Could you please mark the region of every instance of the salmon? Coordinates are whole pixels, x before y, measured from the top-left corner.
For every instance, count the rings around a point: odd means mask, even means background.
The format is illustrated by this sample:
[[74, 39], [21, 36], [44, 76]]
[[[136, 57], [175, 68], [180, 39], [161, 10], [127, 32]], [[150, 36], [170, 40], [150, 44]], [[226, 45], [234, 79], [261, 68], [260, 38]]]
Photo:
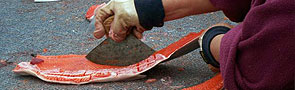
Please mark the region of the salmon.
[[[72, 55], [74, 54], [69, 55], [47, 56], [38, 55], [33, 58], [31, 62], [22, 62], [17, 65], [13, 70], [16, 74], [25, 75], [32, 75], [37, 77], [44, 81], [56, 83], [67, 84], [84, 84], [94, 82], [104, 82], [135, 79], [142, 78], [145, 76], [140, 74], [154, 67], [158, 64], [166, 60], [176, 51], [185, 45], [194, 40], [198, 38], [203, 31], [196, 33], [192, 32], [178, 41], [161, 50], [156, 52], [148, 58], [137, 63], [129, 66], [115, 66], [101, 65], [93, 63], [89, 61], [84, 57], [87, 55]], [[223, 87], [223, 83], [221, 75], [217, 74], [216, 76], [209, 80], [203, 83], [190, 87], [183, 89], [184, 90], [218, 90]], [[100, 5], [95, 5], [90, 7], [85, 16], [87, 20], [91, 21], [94, 17], [95, 9], [102, 7], [105, 3]]]
[[166, 60], [176, 51], [192, 41], [198, 39], [203, 30], [198, 33], [192, 32], [178, 41], [171, 44], [165, 48], [158, 51], [153, 54], [147, 58], [135, 64], [127, 66], [112, 66], [96, 64], [90, 61], [85, 58], [86, 55], [72, 55], [74, 54], [69, 55], [47, 56], [37, 55], [35, 58], [44, 60], [42, 62], [33, 64], [29, 62], [22, 62], [17, 65], [13, 70], [16, 74], [27, 75], [32, 75], [37, 77], [44, 81], [57, 83], [70, 84], [83, 84], [93, 82], [104, 82], [124, 80], [140, 76], [140, 74], [154, 67], [158, 64]]
[[85, 15], [85, 17], [88, 21], [92, 21], [90, 20], [94, 19], [95, 14], [95, 10], [100, 8], [106, 4], [107, 3], [103, 3], [99, 5], [94, 5], [90, 7], [87, 11]]

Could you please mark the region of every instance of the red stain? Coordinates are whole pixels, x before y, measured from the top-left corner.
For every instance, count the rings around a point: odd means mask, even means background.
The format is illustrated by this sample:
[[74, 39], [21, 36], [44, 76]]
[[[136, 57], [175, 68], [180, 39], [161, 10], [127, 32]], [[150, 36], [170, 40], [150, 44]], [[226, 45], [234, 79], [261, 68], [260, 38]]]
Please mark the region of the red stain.
[[108, 44], [108, 42], [106, 41], [104, 41], [103, 44]]
[[35, 57], [31, 60], [30, 64], [34, 65], [37, 64], [44, 62], [44, 60], [43, 59], [35, 58]]
[[43, 51], [44, 53], [48, 51], [48, 49], [44, 48]]
[[144, 82], [146, 83], [152, 83], [158, 80], [156, 79], [149, 79]]
[[25, 85], [28, 81], [29, 80], [23, 80], [23, 82]]
[[178, 71], [184, 71], [184, 68], [178, 68]]
[[137, 62], [136, 67], [138, 72], [140, 72], [139, 62], [138, 64]]
[[0, 68], [1, 68], [8, 65], [13, 64], [15, 63], [13, 62], [9, 62], [6, 60], [0, 60]]
[[1, 65], [2, 64], [6, 64], [6, 61], [4, 60], [0, 60]]

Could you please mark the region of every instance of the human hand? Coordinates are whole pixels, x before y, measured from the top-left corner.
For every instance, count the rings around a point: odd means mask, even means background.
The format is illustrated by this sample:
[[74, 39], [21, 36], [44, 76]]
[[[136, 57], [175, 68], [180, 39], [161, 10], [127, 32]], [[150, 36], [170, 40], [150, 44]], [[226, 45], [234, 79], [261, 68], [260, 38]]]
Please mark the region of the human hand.
[[[139, 22], [138, 16], [135, 8], [134, 1], [135, 0], [111, 0], [111, 1], [107, 3], [107, 4], [96, 10], [95, 11], [95, 27], [94, 36], [99, 39], [100, 38], [101, 38], [105, 35], [109, 36], [111, 38], [115, 41], [119, 42], [125, 39], [125, 37], [130, 33], [127, 33], [132, 31], [133, 33], [138, 39], [142, 38], [142, 34], [146, 29], [141, 26]], [[107, 19], [114, 15], [114, 19], [113, 20], [109, 19]], [[107, 31], [107, 27], [109, 27], [110, 28], [109, 32]], [[110, 24], [109, 26], [105, 23], [109, 23]]]

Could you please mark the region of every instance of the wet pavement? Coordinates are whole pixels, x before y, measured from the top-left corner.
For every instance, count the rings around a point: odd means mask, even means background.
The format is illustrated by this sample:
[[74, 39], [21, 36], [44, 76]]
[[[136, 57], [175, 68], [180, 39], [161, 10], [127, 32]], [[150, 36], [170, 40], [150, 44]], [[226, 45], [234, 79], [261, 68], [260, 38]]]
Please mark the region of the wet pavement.
[[[202, 83], [217, 74], [210, 71], [205, 63], [201, 58], [197, 50], [194, 51], [186, 55], [165, 63], [159, 65], [144, 73], [148, 76], [143, 79], [128, 81], [124, 81], [100, 83], [93, 83], [82, 85], [69, 85], [44, 82], [38, 78], [31, 76], [22, 76], [14, 74], [12, 70], [18, 62], [30, 61], [31, 57], [30, 54], [50, 55], [73, 54], [86, 54], [102, 41], [95, 39], [92, 35], [93, 31], [87, 30], [89, 22], [84, 17], [87, 10], [91, 5], [100, 4], [108, 1], [90, 0], [63, 0], [59, 2], [39, 3], [34, 3], [33, 0], [0, 0], [0, 6], [2, 6], [0, 16], [0, 55], [0, 89], [79, 89], [108, 89], [112, 90], [123, 89], [156, 89], [180, 89]], [[215, 13], [210, 13], [188, 17], [174, 21], [166, 22], [164, 27], [158, 28], [154, 28], [153, 30], [145, 32], [142, 41], [156, 50], [159, 50], [178, 40], [190, 32], [198, 32], [202, 29], [205, 29], [213, 24], [225, 22], [233, 24], [225, 18], [222, 12], [217, 12]], [[151, 83], [145, 83], [149, 79], [156, 79], [156, 81]]]

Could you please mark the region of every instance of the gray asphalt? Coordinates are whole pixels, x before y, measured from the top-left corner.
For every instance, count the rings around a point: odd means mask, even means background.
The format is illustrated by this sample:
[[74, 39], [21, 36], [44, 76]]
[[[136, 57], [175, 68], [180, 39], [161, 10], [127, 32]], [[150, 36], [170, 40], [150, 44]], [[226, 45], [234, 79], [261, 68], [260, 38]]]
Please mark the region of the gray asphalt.
[[[85, 20], [84, 16], [88, 8], [92, 5], [99, 4], [108, 1], [84, 0], [63, 0], [59, 2], [39, 3], [34, 3], [33, 0], [1, 0], [0, 3], [1, 8], [0, 9], [0, 58], [1, 62], [0, 71], [0, 89], [82, 89], [108, 89], [112, 90], [123, 89], [150, 89], [154, 90], [161, 89], [180, 89], [202, 83], [215, 75], [216, 73], [211, 72], [201, 58], [197, 50], [194, 51], [186, 55], [165, 63], [159, 65], [145, 73], [147, 77], [143, 79], [128, 81], [111, 82], [101, 83], [92, 83], [84, 85], [68, 85], [51, 83], [45, 82], [33, 76], [22, 76], [14, 74], [12, 70], [17, 62], [30, 61], [31, 57], [30, 54], [34, 53], [42, 55], [80, 54], [86, 54], [97, 45], [98, 45], [101, 40], [94, 39], [92, 35], [92, 31], [86, 30], [89, 22]], [[217, 12], [215, 13], [210, 13], [194, 16], [187, 17], [174, 21], [166, 22], [164, 27], [158, 28], [154, 28], [153, 30], [145, 32], [143, 41], [155, 50], [159, 50], [178, 40], [190, 32], [198, 32], [202, 29], [205, 29], [213, 24], [225, 22], [235, 24], [224, 18], [223, 12]], [[156, 78], [158, 80], [153, 83], [145, 83], [146, 79]], [[44, 47], [49, 50], [47, 52], [43, 52]]]

